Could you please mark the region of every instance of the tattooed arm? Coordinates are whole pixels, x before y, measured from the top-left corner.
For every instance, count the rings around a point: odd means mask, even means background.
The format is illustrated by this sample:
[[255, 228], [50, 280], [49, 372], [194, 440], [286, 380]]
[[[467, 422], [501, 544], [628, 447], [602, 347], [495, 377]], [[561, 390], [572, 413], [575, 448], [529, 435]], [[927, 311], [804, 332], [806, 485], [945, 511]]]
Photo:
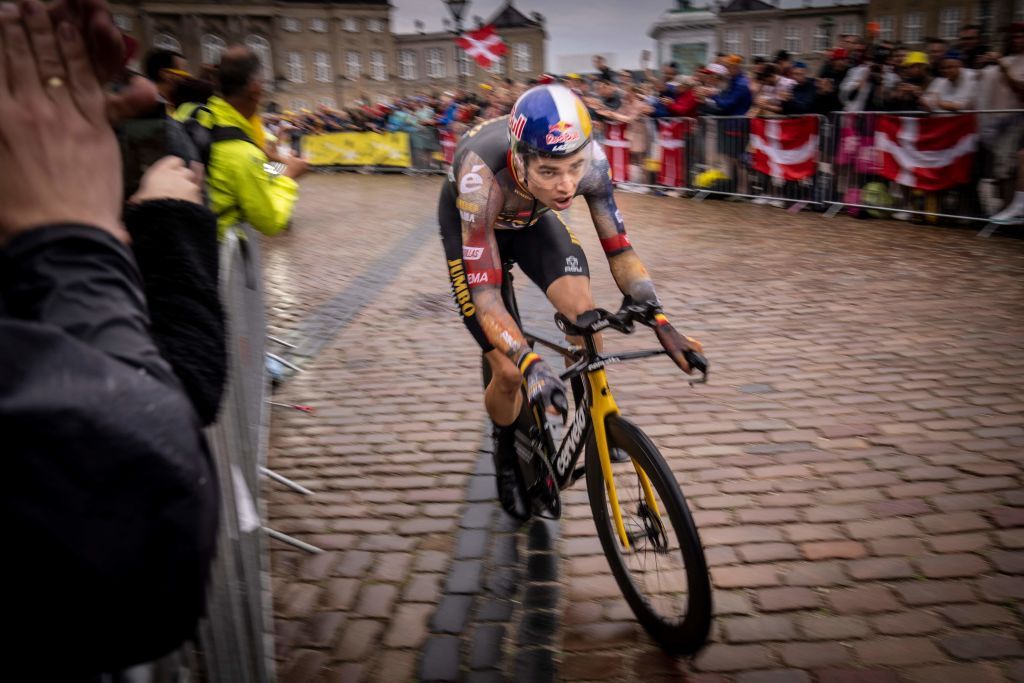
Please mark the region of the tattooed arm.
[[580, 185], [579, 192], [584, 195], [603, 249], [608, 259], [612, 275], [621, 292], [632, 297], [635, 302], [657, 301], [657, 296], [653, 284], [647, 271], [629, 241], [621, 214], [615, 203], [607, 159], [597, 144], [593, 143], [594, 157], [590, 168]]
[[[592, 166], [581, 184], [580, 192], [584, 194], [603, 248], [608, 258], [612, 274], [621, 292], [639, 303], [658, 300], [653, 284], [645, 268], [628, 240], [620, 212], [615, 204], [608, 163], [600, 149], [596, 147]], [[654, 331], [660, 342], [674, 362], [685, 372], [690, 373], [692, 369], [686, 357], [687, 352], [703, 350], [700, 343], [677, 332], [662, 311], [654, 315]]]
[[463, 264], [472, 302], [476, 310], [475, 315], [490, 344], [517, 363], [529, 348], [522, 333], [505, 307], [501, 297], [502, 264], [495, 238], [493, 226], [504, 201], [503, 193], [492, 172], [477, 154], [468, 152], [456, 175], [457, 207], [461, 216], [463, 251]]

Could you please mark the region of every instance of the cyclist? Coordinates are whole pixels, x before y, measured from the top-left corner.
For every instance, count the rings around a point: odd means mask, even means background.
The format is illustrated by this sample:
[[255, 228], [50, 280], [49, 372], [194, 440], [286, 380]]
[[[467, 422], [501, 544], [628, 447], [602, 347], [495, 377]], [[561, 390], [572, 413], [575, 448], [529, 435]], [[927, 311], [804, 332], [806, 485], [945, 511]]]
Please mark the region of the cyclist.
[[[534, 354], [501, 299], [502, 260], [513, 261], [543, 290], [554, 307], [571, 320], [594, 307], [587, 260], [581, 245], [557, 212], [567, 210], [576, 196], [584, 196], [616, 284], [635, 302], [658, 302], [653, 283], [630, 243], [614, 199], [609, 165], [599, 145], [592, 143], [592, 121], [581, 99], [560, 84], [533, 87], [518, 98], [509, 115], [485, 121], [467, 132], [459, 141], [438, 208], [441, 236], [454, 296], [464, 322], [485, 353], [493, 375], [484, 396], [485, 408], [496, 427], [495, 464], [499, 501], [507, 512], [521, 518], [528, 516], [516, 481], [513, 424], [521, 409], [521, 387], [525, 381], [528, 401], [566, 420], [567, 408], [565, 387], [555, 371]], [[655, 333], [664, 348], [682, 371], [692, 372], [683, 355], [689, 349], [701, 351], [701, 344], [678, 333], [662, 313], [656, 315]]]

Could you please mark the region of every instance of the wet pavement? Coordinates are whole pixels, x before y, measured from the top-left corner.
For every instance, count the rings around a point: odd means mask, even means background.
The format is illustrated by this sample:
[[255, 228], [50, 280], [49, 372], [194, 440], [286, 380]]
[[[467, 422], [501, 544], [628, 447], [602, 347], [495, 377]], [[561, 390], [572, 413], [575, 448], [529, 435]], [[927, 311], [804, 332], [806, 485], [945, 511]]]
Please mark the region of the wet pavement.
[[[714, 367], [710, 384], [692, 389], [664, 358], [609, 367], [609, 376], [622, 412], [645, 429], [669, 461], [694, 512], [712, 569], [717, 617], [711, 643], [694, 661], [663, 656], [635, 623], [601, 556], [582, 481], [566, 493], [563, 520], [516, 529], [494, 504], [477, 350], [451, 303], [434, 213], [441, 178], [343, 174], [306, 177], [292, 231], [264, 242], [271, 333], [300, 345], [293, 357], [305, 368], [276, 392], [276, 400], [313, 405], [317, 415], [274, 408], [269, 466], [316, 492], [311, 498], [266, 484], [270, 525], [326, 550], [313, 556], [272, 542], [278, 670], [281, 681], [509, 680], [763, 682], [1024, 681], [1024, 240], [1006, 234], [980, 240], [969, 230], [788, 213], [767, 206], [618, 194], [629, 232], [676, 327], [702, 340]], [[590, 258], [596, 301], [611, 310], [620, 300], [581, 201], [566, 216]], [[527, 284], [520, 295], [532, 327], [554, 329], [540, 293]], [[655, 340], [645, 333], [606, 341], [609, 348], [643, 348]]]

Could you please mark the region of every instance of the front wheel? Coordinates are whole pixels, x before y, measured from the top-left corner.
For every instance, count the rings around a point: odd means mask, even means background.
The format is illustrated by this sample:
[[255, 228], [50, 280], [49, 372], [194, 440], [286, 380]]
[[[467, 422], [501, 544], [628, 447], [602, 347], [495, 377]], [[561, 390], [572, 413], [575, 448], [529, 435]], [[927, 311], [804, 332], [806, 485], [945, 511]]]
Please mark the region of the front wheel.
[[[613, 515], [597, 450], [592, 443], [588, 445], [586, 465], [588, 494], [599, 538], [613, 574], [624, 596], [640, 623], [665, 651], [675, 655], [692, 655], [705, 644], [710, 630], [712, 614], [711, 586], [706, 561], [697, 530], [676, 479], [656, 447], [640, 429], [622, 417], [611, 415], [605, 420], [608, 448], [619, 448], [630, 456], [628, 461], [612, 464], [613, 476], [629, 547], [622, 543]], [[646, 492], [641, 472], [646, 475], [651, 487]]]

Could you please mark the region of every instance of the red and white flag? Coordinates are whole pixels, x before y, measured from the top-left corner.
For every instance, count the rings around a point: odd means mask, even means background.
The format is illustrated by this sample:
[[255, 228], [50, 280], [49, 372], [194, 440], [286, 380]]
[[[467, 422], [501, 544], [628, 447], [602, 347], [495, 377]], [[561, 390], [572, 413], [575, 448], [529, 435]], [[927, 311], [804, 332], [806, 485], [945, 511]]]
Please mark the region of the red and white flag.
[[627, 125], [624, 123], [608, 121], [605, 126], [605, 139], [603, 143], [605, 153], [609, 163], [613, 182], [624, 182], [628, 181], [630, 149], [630, 144], [626, 137]]
[[946, 116], [935, 116], [924, 118], [883, 115], [877, 119], [874, 142], [880, 161], [879, 174], [904, 186], [929, 191], [948, 189], [970, 182], [974, 154], [978, 145], [977, 122], [973, 114]]
[[507, 47], [498, 34], [493, 25], [488, 25], [477, 30], [465, 33], [456, 38], [456, 43], [483, 68], [487, 69], [502, 56], [506, 53]]
[[688, 127], [689, 120], [663, 118], [657, 120], [658, 126], [658, 134], [657, 145], [660, 151], [660, 160], [657, 184], [670, 187], [681, 187], [685, 185], [687, 180], [685, 155], [686, 149], [685, 139], [688, 132]]
[[753, 118], [750, 122], [750, 140], [752, 151], [752, 168], [775, 178], [790, 181], [801, 180], [815, 174], [818, 158], [818, 143], [819, 121], [818, 116], [803, 116], [790, 119], [771, 119]]

